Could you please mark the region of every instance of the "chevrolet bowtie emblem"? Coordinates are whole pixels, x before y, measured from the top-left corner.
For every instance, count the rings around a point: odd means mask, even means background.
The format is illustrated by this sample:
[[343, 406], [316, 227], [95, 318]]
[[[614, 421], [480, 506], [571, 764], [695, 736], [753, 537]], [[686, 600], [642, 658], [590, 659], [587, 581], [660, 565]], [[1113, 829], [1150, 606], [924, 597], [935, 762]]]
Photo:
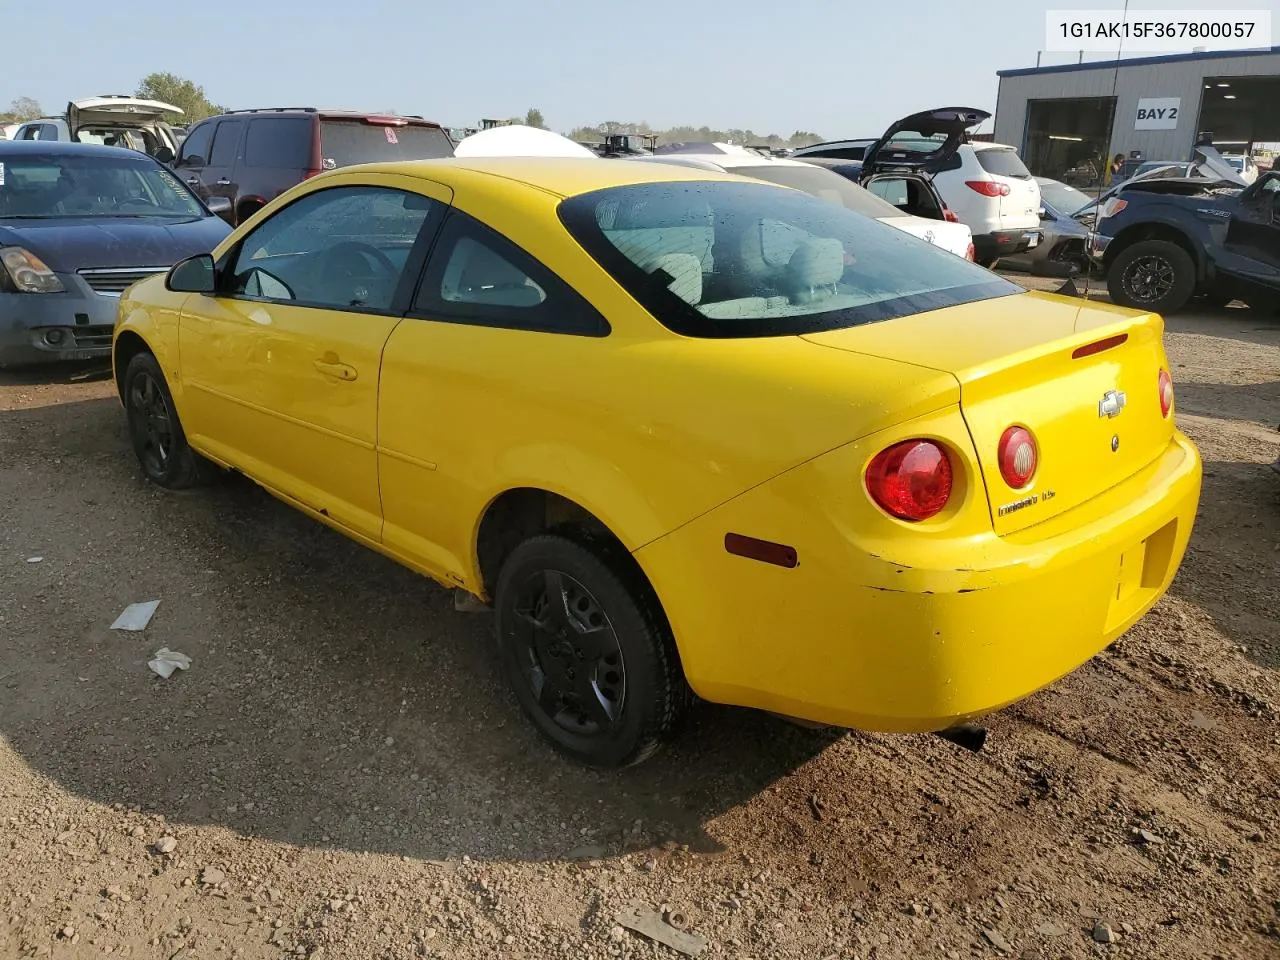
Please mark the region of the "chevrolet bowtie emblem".
[[1110, 419], [1119, 415], [1126, 405], [1126, 393], [1114, 390], [1108, 390], [1098, 404], [1098, 416]]

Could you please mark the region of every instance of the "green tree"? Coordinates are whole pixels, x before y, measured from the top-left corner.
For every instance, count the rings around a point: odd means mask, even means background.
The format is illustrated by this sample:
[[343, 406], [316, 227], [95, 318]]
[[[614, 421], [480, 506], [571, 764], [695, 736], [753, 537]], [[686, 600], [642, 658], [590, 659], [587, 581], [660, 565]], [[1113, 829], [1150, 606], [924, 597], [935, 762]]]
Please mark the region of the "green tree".
[[541, 129], [546, 129], [546, 125], [544, 117], [541, 111], [536, 108], [530, 108], [527, 112], [524, 121], [525, 125]]
[[137, 96], [171, 104], [184, 110], [183, 122], [192, 123], [226, 111], [208, 99], [202, 87], [187, 79], [182, 78], [170, 73], [151, 73], [138, 84]]
[[788, 141], [790, 146], [795, 147], [807, 146], [823, 142], [823, 138], [819, 134], [811, 132], [797, 130]]
[[35, 99], [28, 97], [17, 97], [11, 103], [8, 111], [0, 113], [0, 122], [9, 123], [19, 123], [45, 116], [41, 106]]

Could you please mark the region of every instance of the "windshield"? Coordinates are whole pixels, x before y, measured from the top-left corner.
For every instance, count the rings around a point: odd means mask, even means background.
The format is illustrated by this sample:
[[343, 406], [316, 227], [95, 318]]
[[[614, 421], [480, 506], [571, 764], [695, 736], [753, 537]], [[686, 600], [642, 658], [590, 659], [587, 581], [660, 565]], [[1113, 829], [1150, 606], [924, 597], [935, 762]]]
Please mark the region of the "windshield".
[[453, 146], [444, 130], [437, 127], [419, 124], [399, 126], [366, 123], [359, 120], [323, 120], [321, 124], [321, 147], [322, 165], [326, 169], [364, 163], [453, 157]]
[[732, 172], [800, 190], [815, 197], [844, 207], [856, 213], [875, 218], [901, 217], [902, 213], [898, 208], [858, 186], [839, 174], [817, 167], [807, 167], [778, 164], [765, 166], [739, 167], [732, 168]]
[[686, 336], [726, 338], [794, 335], [853, 326], [1021, 292], [1020, 287], [909, 234], [801, 192], [747, 182], [677, 181], [612, 187], [562, 201], [558, 215], [575, 239], [638, 301], [667, 328]]
[[1042, 199], [1060, 213], [1066, 216], [1071, 216], [1092, 202], [1092, 198], [1080, 190], [1058, 181], [1040, 181]]
[[0, 218], [117, 217], [200, 217], [208, 215], [203, 207], [169, 170], [148, 158], [121, 151], [121, 156], [40, 154], [24, 152], [0, 157]]

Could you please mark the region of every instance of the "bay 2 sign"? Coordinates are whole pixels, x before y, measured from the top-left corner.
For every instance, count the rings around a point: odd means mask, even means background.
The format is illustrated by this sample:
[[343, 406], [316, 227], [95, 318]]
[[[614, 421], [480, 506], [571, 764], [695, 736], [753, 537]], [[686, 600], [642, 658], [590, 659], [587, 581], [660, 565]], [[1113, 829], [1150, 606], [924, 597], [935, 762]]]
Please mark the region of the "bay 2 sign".
[[1180, 112], [1180, 98], [1143, 98], [1138, 100], [1134, 126], [1134, 130], [1171, 130], [1177, 128]]

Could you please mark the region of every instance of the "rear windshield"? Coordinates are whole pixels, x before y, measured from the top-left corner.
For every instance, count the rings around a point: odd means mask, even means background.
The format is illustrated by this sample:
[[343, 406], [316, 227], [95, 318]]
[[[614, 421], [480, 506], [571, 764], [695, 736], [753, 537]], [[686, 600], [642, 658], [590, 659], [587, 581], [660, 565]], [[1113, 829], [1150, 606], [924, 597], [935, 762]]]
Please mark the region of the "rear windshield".
[[747, 182], [713, 181], [677, 181], [608, 188], [567, 199], [560, 204], [559, 217], [578, 242], [640, 303], [667, 328], [686, 336], [727, 338], [794, 335], [848, 327], [1021, 292], [1021, 288], [959, 257], [885, 224], [798, 191]]
[[765, 166], [732, 168], [732, 172], [800, 190], [820, 199], [843, 206], [851, 211], [873, 218], [898, 217], [902, 214], [897, 208], [837, 173], [816, 167], [804, 167], [778, 164]]
[[364, 163], [448, 157], [453, 156], [453, 145], [442, 128], [421, 125], [391, 126], [367, 123], [357, 120], [323, 120], [321, 124], [321, 148], [322, 164], [326, 169]]
[[975, 150], [979, 164], [989, 174], [1000, 176], [1023, 179], [1031, 179], [1031, 174], [1014, 149], [1004, 148], [980, 149]]

